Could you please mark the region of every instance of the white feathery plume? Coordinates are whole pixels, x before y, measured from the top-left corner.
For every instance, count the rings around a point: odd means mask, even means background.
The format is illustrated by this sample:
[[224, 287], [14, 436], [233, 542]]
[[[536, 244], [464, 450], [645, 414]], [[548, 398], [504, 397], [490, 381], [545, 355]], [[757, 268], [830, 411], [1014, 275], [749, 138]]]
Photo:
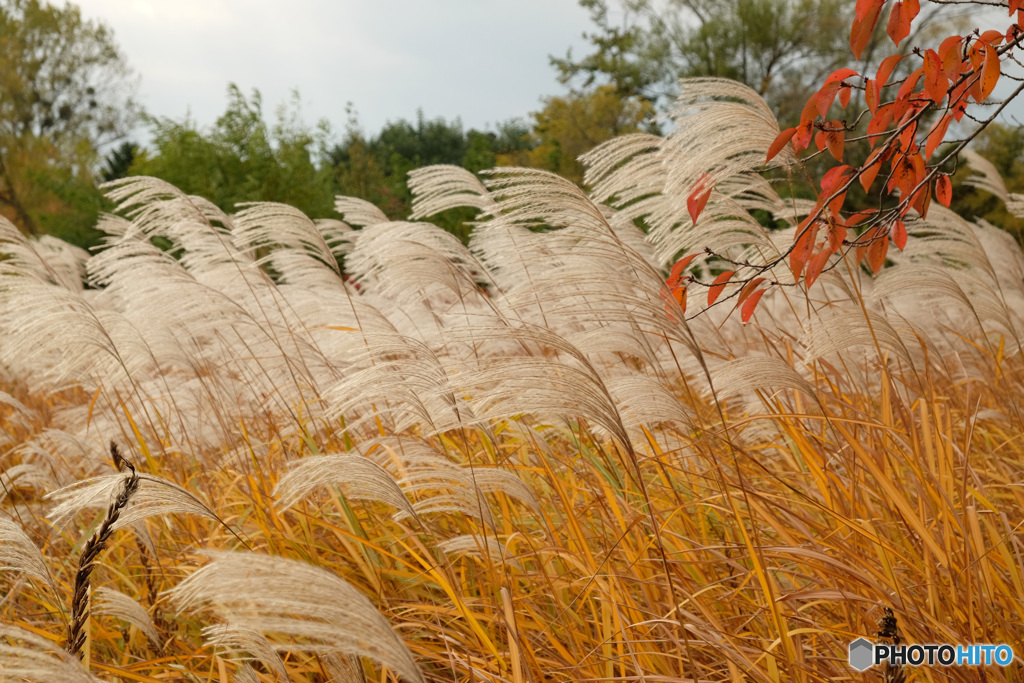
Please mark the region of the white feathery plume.
[[437, 548], [447, 555], [471, 555], [483, 559], [487, 556], [493, 562], [499, 564], [507, 564], [519, 567], [519, 562], [505, 558], [505, 547], [495, 539], [488, 536], [480, 536], [468, 534], [456, 536], [442, 541], [437, 544]]
[[234, 216], [234, 229], [232, 235], [235, 246], [242, 252], [251, 253], [260, 247], [271, 246], [279, 246], [311, 253], [326, 265], [332, 267], [340, 276], [340, 269], [337, 264], [335, 255], [316, 224], [301, 211], [286, 204], [267, 202], [254, 202], [240, 205], [246, 207]]
[[243, 663], [241, 667], [232, 675], [231, 679], [233, 683], [264, 683], [256, 671], [249, 663]]
[[159, 647], [162, 641], [149, 614], [136, 600], [125, 594], [111, 588], [101, 587], [94, 591], [92, 597], [92, 613], [99, 615], [106, 615], [126, 622], [139, 629], [153, 645]]
[[335, 210], [343, 216], [344, 222], [352, 226], [365, 227], [389, 221], [388, 217], [375, 205], [363, 199], [353, 197], [337, 196], [335, 200]]
[[733, 359], [712, 372], [713, 387], [718, 398], [744, 394], [754, 390], [763, 390], [773, 388], [799, 391], [817, 401], [817, 393], [814, 387], [791, 366], [783, 360], [769, 356]]
[[206, 552], [212, 562], [194, 573], [168, 592], [171, 602], [182, 611], [209, 608], [229, 626], [261, 633], [269, 637], [278, 651], [330, 652], [367, 657], [390, 667], [407, 681], [423, 683], [423, 678], [409, 650], [370, 601], [350, 584], [329, 571], [299, 561], [253, 553]]
[[28, 462], [23, 462], [18, 464], [4, 468], [0, 473], [0, 503], [4, 499], [10, 490], [15, 487], [31, 487], [39, 491], [50, 491], [59, 487], [50, 472], [34, 463]]
[[965, 185], [972, 186], [992, 194], [1005, 203], [1009, 202], [1010, 196], [1004, 181], [993, 163], [973, 150], [968, 148], [960, 152], [970, 168], [975, 173], [967, 176], [964, 180]]
[[32, 239], [26, 237], [8, 220], [0, 215], [0, 253], [3, 257], [0, 261], [0, 275], [15, 273], [31, 277], [40, 282], [54, 284], [75, 292], [81, 291], [83, 286], [82, 280], [84, 264], [89, 256], [87, 251], [45, 234]]
[[856, 310], [835, 312], [815, 320], [809, 332], [805, 334], [801, 341], [808, 351], [808, 362], [835, 353], [840, 353], [855, 346], [873, 347], [876, 339], [881, 350], [893, 353], [910, 368], [916, 368], [923, 359], [918, 340], [905, 340], [882, 314], [868, 311], [866, 319], [863, 311]]
[[27, 683], [104, 683], [101, 679], [92, 676], [78, 659], [72, 656], [49, 640], [21, 628], [0, 623], [0, 675], [2, 679]]
[[12, 520], [5, 517], [0, 517], [0, 570], [8, 570], [21, 572], [40, 580], [50, 587], [56, 595], [56, 590], [42, 554], [38, 548], [27, 536], [21, 526]]
[[223, 653], [237, 656], [246, 653], [263, 664], [267, 670], [275, 674], [281, 683], [286, 683], [290, 680], [287, 669], [279, 653], [275, 650], [273, 645], [261, 634], [251, 630], [234, 627], [224, 624], [217, 624], [203, 628], [202, 632], [205, 645], [216, 649]]
[[[147, 473], [138, 473], [139, 481], [137, 490], [112, 527], [115, 530], [135, 523], [150, 516], [173, 514], [190, 514], [206, 517], [219, 522], [219, 517], [200, 499], [182, 487], [168, 480]], [[63, 527], [84, 508], [107, 508], [120, 489], [126, 474], [117, 473], [93, 478], [73, 484], [48, 494], [43, 498], [56, 503], [46, 516], [58, 527]]]
[[191, 222], [210, 226], [211, 222], [207, 214], [213, 205], [203, 199], [190, 197], [173, 185], [157, 178], [139, 176], [116, 180], [100, 185], [106, 196], [117, 204], [115, 212], [124, 213], [138, 229], [150, 236], [155, 235], [167, 236], [167, 229], [181, 222]]
[[344, 454], [326, 454], [322, 456], [309, 456], [289, 464], [289, 469], [275, 486], [274, 493], [279, 499], [279, 510], [287, 510], [320, 486], [341, 485], [346, 498], [356, 500], [370, 500], [383, 502], [404, 512], [406, 516], [416, 517], [413, 508], [395, 479], [388, 471], [365, 456]]
[[483, 209], [493, 203], [487, 190], [474, 174], [464, 168], [452, 165], [433, 165], [409, 171], [408, 184], [413, 197], [410, 219], [415, 220], [431, 216], [451, 208], [468, 207]]

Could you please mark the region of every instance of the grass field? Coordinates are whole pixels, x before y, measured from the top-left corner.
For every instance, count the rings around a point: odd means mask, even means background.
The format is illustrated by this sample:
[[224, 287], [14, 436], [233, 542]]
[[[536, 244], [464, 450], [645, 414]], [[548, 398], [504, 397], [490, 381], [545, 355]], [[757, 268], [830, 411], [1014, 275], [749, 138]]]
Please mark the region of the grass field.
[[[875, 640], [890, 607], [903, 643], [1009, 643], [1024, 658], [1024, 357], [1024, 254], [996, 227], [970, 223], [935, 205], [877, 277], [858, 265], [855, 250], [839, 255], [813, 287], [795, 286], [784, 261], [749, 325], [739, 321], [733, 286], [707, 311], [698, 288], [685, 313], [663, 284], [673, 261], [699, 244], [743, 262], [770, 259], [792, 240], [793, 230], [765, 233], [748, 212], [761, 209], [794, 226], [811, 202], [783, 201], [755, 169], [778, 129], [769, 111], [741, 89], [722, 101], [690, 105], [688, 124], [664, 139], [639, 134], [607, 143], [589, 156], [591, 195], [546, 172], [507, 169], [482, 183], [459, 168], [415, 171], [416, 218], [459, 204], [481, 210], [469, 247], [427, 223], [388, 222], [368, 203], [340, 198], [341, 221], [312, 221], [285, 205], [251, 205], [230, 216], [155, 179], [130, 179], [109, 189], [120, 209], [101, 223], [109, 245], [92, 256], [51, 239], [26, 240], [8, 223], [0, 229], [0, 511], [0, 680], [211, 681], [641, 681], [1024, 680], [1024, 666], [857, 672], [846, 664], [847, 643], [861, 635]], [[686, 217], [684, 189], [709, 166], [728, 170], [697, 226]], [[730, 121], [748, 131], [742, 145], [712, 145], [702, 131], [712, 121], [728, 140]], [[722, 265], [703, 253], [690, 271], [706, 281]]]

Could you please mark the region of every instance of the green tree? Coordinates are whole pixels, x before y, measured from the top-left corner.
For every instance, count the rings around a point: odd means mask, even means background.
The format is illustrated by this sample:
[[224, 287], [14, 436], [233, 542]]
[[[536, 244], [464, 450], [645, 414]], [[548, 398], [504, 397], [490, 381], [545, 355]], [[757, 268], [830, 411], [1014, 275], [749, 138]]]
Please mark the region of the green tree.
[[570, 51], [564, 58], [551, 58], [565, 84], [582, 79], [585, 88], [597, 82], [610, 82], [623, 97], [638, 97], [657, 103], [675, 96], [678, 78], [696, 76], [724, 77], [744, 82], [762, 94], [784, 118], [800, 111], [812, 87], [849, 59], [849, 29], [854, 4], [846, 0], [651, 0], [622, 0], [614, 7], [606, 0], [580, 0], [580, 4], [589, 10], [597, 31], [585, 35], [594, 49], [591, 53], [577, 60]]
[[612, 85], [604, 85], [585, 93], [574, 92], [566, 97], [546, 97], [544, 109], [533, 114], [534, 124], [526, 139], [526, 147], [497, 155], [498, 165], [518, 165], [549, 170], [582, 185], [584, 169], [578, 157], [603, 142], [617, 136], [642, 130], [654, 111], [649, 101], [634, 97], [622, 97]]
[[275, 124], [265, 122], [260, 92], [256, 89], [248, 99], [234, 84], [228, 86], [228, 107], [211, 128], [202, 131], [190, 117], [180, 121], [167, 118], [148, 118], [153, 131], [152, 148], [139, 152], [129, 170], [129, 175], [149, 175], [168, 181], [188, 193], [202, 195], [226, 211], [234, 211], [237, 204], [250, 201], [273, 201], [291, 204], [316, 218], [333, 214], [333, 191], [330, 167], [325, 153], [331, 130], [325, 121], [313, 127], [303, 123], [298, 95], [278, 109]]
[[[1024, 128], [994, 122], [983, 130], [973, 144], [973, 149], [993, 164], [1003, 180], [1009, 193], [1024, 193]], [[961, 164], [952, 179], [954, 199], [951, 208], [967, 219], [982, 218], [1010, 232], [1020, 243], [1024, 245], [1024, 220], [1008, 212], [1002, 200], [986, 191], [968, 185], [963, 182], [973, 171], [965, 164]]]
[[93, 170], [101, 147], [122, 137], [133, 124], [137, 110], [132, 98], [136, 82], [108, 27], [82, 17], [79, 7], [70, 4], [59, 8], [37, 0], [1, 0], [0, 5], [0, 211], [27, 233], [49, 232], [83, 244], [95, 238], [89, 233], [103, 200], [93, 186]]
[[[376, 205], [391, 219], [404, 220], [411, 211], [412, 195], [407, 183], [408, 172], [422, 166], [438, 164], [460, 165], [475, 173], [494, 166], [500, 153], [526, 148], [528, 128], [515, 120], [497, 125], [497, 131], [464, 130], [460, 120], [448, 122], [442, 118], [428, 119], [419, 111], [415, 124], [404, 119], [386, 124], [377, 135], [368, 137], [361, 131], [355, 111], [349, 106], [345, 138], [329, 152], [338, 194], [362, 198]], [[463, 239], [468, 239], [471, 221], [475, 214], [470, 209], [454, 209], [431, 217], [432, 222]]]

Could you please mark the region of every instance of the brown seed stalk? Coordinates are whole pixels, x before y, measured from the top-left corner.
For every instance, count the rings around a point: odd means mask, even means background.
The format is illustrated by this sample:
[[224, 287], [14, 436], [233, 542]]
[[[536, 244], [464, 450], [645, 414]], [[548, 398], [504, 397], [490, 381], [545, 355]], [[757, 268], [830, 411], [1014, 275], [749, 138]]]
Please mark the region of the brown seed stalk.
[[84, 625], [89, 615], [89, 591], [91, 574], [100, 554], [106, 546], [113, 532], [113, 527], [139, 486], [139, 478], [133, 466], [121, 456], [115, 443], [111, 442], [111, 453], [119, 471], [124, 464], [131, 471], [125, 478], [120, 491], [109, 507], [102, 523], [83, 549], [75, 579], [71, 617], [68, 627], [65, 648], [71, 656], [81, 658], [81, 652], [85, 639]]

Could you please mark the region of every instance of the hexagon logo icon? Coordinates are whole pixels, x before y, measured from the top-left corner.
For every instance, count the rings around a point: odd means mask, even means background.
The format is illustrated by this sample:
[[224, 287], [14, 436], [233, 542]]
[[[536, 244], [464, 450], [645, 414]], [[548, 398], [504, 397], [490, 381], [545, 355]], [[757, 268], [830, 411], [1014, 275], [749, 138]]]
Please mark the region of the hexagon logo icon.
[[851, 667], [859, 671], [865, 671], [873, 665], [873, 655], [874, 647], [872, 643], [864, 638], [859, 638], [849, 644], [849, 663]]

